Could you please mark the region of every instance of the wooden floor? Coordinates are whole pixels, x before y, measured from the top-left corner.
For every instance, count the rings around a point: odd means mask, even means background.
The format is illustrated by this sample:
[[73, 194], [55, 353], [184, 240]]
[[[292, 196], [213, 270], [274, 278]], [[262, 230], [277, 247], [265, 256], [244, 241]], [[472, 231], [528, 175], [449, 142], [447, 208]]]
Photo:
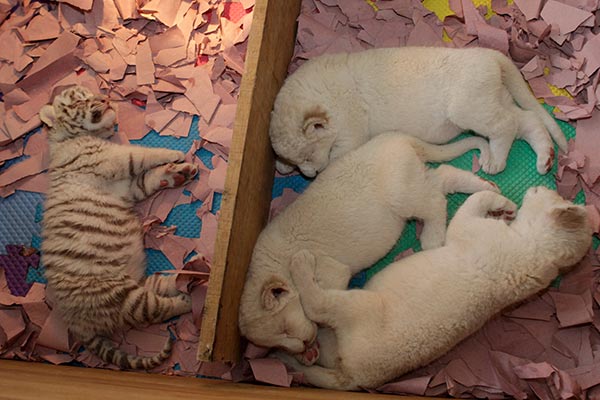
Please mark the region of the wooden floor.
[[[214, 400], [258, 399], [262, 400], [301, 399], [336, 399], [363, 400], [392, 399], [387, 395], [360, 393], [349, 393], [307, 388], [282, 388], [245, 384], [235, 384], [223, 381], [170, 376], [132, 372], [123, 372], [95, 369], [50, 365], [37, 363], [0, 360], [0, 400], [92, 400], [121, 399], [166, 400], [170, 399], [183, 400], [191, 399]], [[403, 399], [424, 400], [418, 397], [403, 397]]]

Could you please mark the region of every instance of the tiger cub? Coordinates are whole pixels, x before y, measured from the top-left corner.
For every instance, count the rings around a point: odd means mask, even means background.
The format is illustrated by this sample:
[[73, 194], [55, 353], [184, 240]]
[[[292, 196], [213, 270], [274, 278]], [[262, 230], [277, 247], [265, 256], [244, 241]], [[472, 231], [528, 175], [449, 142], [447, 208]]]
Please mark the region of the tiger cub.
[[170, 355], [172, 343], [171, 338], [160, 353], [151, 357], [132, 356], [116, 348], [108, 338], [116, 331], [131, 326], [136, 327], [164, 321], [172, 317], [191, 311], [191, 296], [176, 290], [175, 275], [154, 275], [145, 279], [145, 257], [141, 222], [133, 209], [134, 203], [147, 197], [161, 189], [184, 185], [196, 175], [197, 169], [193, 164], [183, 163], [184, 154], [178, 151], [115, 144], [105, 140], [113, 134], [116, 115], [115, 111], [106, 97], [95, 95], [85, 87], [75, 86], [66, 89], [56, 96], [52, 105], [45, 105], [40, 112], [40, 118], [49, 128], [50, 163], [49, 168], [50, 185], [47, 193], [43, 223], [42, 261], [45, 266], [49, 290], [53, 293], [54, 303], [73, 335], [90, 351], [106, 362], [115, 364], [125, 369], [150, 369], [162, 363]]

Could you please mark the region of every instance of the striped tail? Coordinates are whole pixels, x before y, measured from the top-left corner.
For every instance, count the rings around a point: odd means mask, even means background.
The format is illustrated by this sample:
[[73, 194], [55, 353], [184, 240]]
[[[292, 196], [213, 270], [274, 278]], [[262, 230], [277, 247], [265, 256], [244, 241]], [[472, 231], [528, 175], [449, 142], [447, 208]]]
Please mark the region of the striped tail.
[[131, 355], [115, 347], [111, 341], [101, 336], [97, 336], [84, 343], [85, 348], [102, 359], [104, 362], [114, 364], [118, 366], [122, 369], [144, 369], [146, 370], [154, 368], [161, 364], [170, 356], [174, 340], [170, 336], [161, 352], [153, 356], [137, 356]]

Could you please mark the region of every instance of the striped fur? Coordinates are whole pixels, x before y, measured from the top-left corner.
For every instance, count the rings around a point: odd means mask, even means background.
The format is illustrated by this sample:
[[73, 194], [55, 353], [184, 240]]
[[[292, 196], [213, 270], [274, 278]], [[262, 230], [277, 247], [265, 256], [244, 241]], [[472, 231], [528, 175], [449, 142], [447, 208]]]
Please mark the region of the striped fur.
[[152, 149], [114, 144], [106, 140], [114, 131], [115, 113], [107, 99], [93, 94], [84, 87], [76, 86], [65, 90], [40, 111], [40, 117], [49, 127], [50, 164], [49, 168], [50, 184], [45, 203], [43, 226], [42, 260], [45, 267], [49, 290], [53, 293], [54, 307], [58, 309], [72, 333], [90, 351], [104, 360], [126, 369], [151, 369], [169, 357], [172, 343], [170, 338], [160, 353], [151, 357], [132, 356], [116, 348], [108, 338], [116, 331], [132, 326], [137, 327], [160, 322], [192, 310], [190, 295], [177, 291], [174, 275], [155, 275], [145, 279], [145, 258], [141, 223], [133, 208], [134, 204], [161, 189], [185, 184], [196, 175], [197, 169], [193, 164], [181, 163], [185, 155], [180, 152], [161, 148]]

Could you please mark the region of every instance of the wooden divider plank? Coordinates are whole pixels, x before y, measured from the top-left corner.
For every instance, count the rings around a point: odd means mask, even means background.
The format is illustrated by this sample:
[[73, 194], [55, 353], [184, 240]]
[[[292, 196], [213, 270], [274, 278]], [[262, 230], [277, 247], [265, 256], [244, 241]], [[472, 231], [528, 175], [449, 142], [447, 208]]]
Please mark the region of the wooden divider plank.
[[240, 356], [240, 341], [238, 325], [238, 308], [248, 266], [257, 237], [267, 221], [274, 175], [274, 159], [268, 135], [270, 115], [275, 97], [285, 78], [295, 43], [296, 21], [300, 8], [301, 0], [256, 0], [246, 59], [245, 70], [241, 84], [227, 173], [220, 214], [215, 251], [201, 327], [198, 359], [205, 361], [236, 361]]

